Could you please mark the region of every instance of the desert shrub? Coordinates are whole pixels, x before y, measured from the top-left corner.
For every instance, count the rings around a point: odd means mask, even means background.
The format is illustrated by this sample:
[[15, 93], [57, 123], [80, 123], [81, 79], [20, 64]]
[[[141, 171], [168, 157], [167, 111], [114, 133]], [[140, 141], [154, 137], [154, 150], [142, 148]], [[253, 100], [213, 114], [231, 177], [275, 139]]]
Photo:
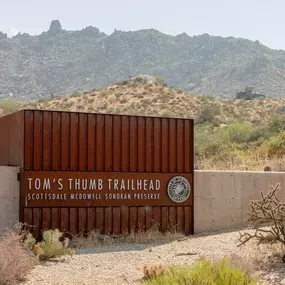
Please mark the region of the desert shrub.
[[[279, 182], [274, 188], [271, 184], [270, 191], [266, 195], [261, 192], [261, 200], [256, 200], [250, 201], [249, 205], [250, 209], [248, 216], [249, 216], [248, 221], [255, 230], [253, 233], [248, 232], [240, 233], [239, 242], [240, 242], [238, 246], [244, 245], [245, 244], [252, 239], [256, 240], [258, 244], [265, 243], [279, 243], [285, 246], [285, 230], [284, 226], [285, 222], [285, 202], [281, 201], [279, 197], [277, 197], [278, 191], [281, 190]], [[285, 254], [283, 257], [283, 261], [285, 261]], [[267, 228], [264, 228], [266, 224]]]
[[160, 76], [156, 76], [155, 79], [157, 83], [163, 84], [165, 82], [164, 78]]
[[17, 284], [22, 281], [24, 281], [28, 273], [32, 270], [36, 263], [35, 258], [29, 254], [29, 252], [24, 249], [22, 245], [22, 236], [16, 232], [12, 231], [6, 231], [0, 238], [0, 285], [13, 284]]
[[214, 95], [210, 94], [208, 95], [207, 95], [203, 98], [210, 100], [216, 100], [216, 97]]
[[254, 167], [254, 163], [263, 156], [268, 156], [266, 155], [261, 155], [261, 146], [266, 143], [268, 134], [262, 130], [264, 126], [259, 126], [243, 130], [244, 123], [239, 122], [228, 126], [220, 127], [216, 127], [212, 124], [210, 126], [206, 124], [197, 125], [195, 129], [195, 156], [200, 165], [200, 169], [210, 168], [227, 169], [234, 167], [240, 169], [245, 169], [245, 165], [251, 169]]
[[[199, 155], [203, 155], [203, 156], [208, 158], [219, 155], [219, 154], [224, 153], [227, 148], [228, 150], [228, 146], [224, 144], [220, 143], [222, 142], [218, 140], [212, 141], [208, 140], [204, 142], [203, 142], [200, 144], [196, 144], [195, 147], [195, 154]], [[208, 136], [212, 138], [215, 136]], [[195, 140], [198, 141], [200, 141], [200, 139]]]
[[124, 104], [128, 102], [129, 101], [125, 98], [123, 98], [120, 100], [120, 104]]
[[88, 98], [87, 103], [88, 104], [93, 104], [94, 102], [94, 98]]
[[206, 104], [204, 105], [203, 105], [199, 113], [197, 114], [196, 121], [198, 124], [202, 124], [207, 122], [211, 122], [213, 123], [216, 116], [220, 114], [220, 110], [218, 106], [211, 104]]
[[4, 113], [5, 114], [9, 114], [15, 112], [20, 109], [21, 105], [21, 103], [11, 98], [7, 98], [2, 100], [1, 100], [0, 104], [0, 108], [3, 109]]
[[284, 116], [277, 115], [273, 115], [270, 120], [269, 125], [270, 130], [274, 132], [278, 132], [283, 131], [285, 130], [285, 120]]
[[285, 149], [285, 132], [284, 132], [282, 133], [281, 133], [277, 136], [270, 138], [268, 145], [268, 153], [269, 157], [271, 156], [278, 155], [276, 156], [284, 155]]
[[260, 154], [264, 156], [266, 156], [270, 158], [275, 157], [281, 157], [284, 155], [285, 151], [285, 132], [282, 132], [278, 135], [270, 137], [270, 139], [266, 141], [259, 147], [258, 152]]
[[71, 93], [69, 97], [74, 98], [74, 97], [78, 97], [82, 94], [80, 92], [76, 91], [75, 91]]
[[118, 86], [123, 85], [128, 85], [129, 81], [127, 80], [122, 80], [124, 81], [119, 81], [116, 83]]
[[224, 139], [227, 141], [239, 143], [247, 142], [253, 139], [254, 130], [253, 126], [250, 123], [246, 122], [244, 123], [236, 123], [229, 125], [226, 129], [224, 133]]
[[44, 232], [43, 234], [43, 238], [42, 242], [38, 243], [36, 243], [36, 241], [32, 235], [30, 233], [27, 237], [25, 241], [25, 248], [33, 251], [34, 255], [38, 258], [42, 260], [47, 260], [51, 258], [58, 258], [67, 255], [73, 256], [73, 251], [69, 248], [68, 247], [68, 239], [65, 239], [62, 243], [60, 240], [61, 236], [62, 238], [62, 233], [57, 229], [55, 230], [49, 230]]
[[201, 284], [210, 285], [222, 284], [225, 285], [257, 285], [258, 281], [257, 277], [251, 276], [243, 267], [234, 266], [229, 258], [224, 258], [218, 261], [212, 261], [204, 258], [200, 258], [191, 266], [181, 266], [177, 265], [171, 266], [161, 272], [162, 271], [155, 271], [160, 274], [153, 274], [149, 278], [146, 274], [143, 283], [145, 285], [151, 284], [164, 285], [172, 284], [191, 285], [203, 285]]
[[228, 144], [224, 143], [223, 138], [223, 130], [219, 129], [215, 131], [211, 131], [209, 128], [202, 125], [203, 126], [197, 126], [195, 130], [195, 153], [198, 154], [203, 155], [208, 158], [223, 152], [225, 151], [225, 149], [231, 148]]
[[272, 134], [266, 125], [258, 125], [254, 127], [253, 130], [250, 141], [254, 142], [259, 141], [261, 141], [260, 142], [270, 138], [272, 135]]

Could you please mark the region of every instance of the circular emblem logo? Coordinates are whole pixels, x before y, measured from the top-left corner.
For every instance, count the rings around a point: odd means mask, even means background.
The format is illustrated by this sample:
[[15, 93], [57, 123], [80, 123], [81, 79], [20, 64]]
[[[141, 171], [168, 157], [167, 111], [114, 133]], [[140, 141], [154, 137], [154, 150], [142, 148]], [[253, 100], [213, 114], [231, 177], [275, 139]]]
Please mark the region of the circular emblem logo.
[[190, 196], [191, 188], [189, 183], [188, 180], [181, 176], [176, 176], [171, 179], [168, 184], [168, 188], [167, 189], [169, 198], [174, 202], [178, 203], [182, 203], [186, 201], [189, 197]]

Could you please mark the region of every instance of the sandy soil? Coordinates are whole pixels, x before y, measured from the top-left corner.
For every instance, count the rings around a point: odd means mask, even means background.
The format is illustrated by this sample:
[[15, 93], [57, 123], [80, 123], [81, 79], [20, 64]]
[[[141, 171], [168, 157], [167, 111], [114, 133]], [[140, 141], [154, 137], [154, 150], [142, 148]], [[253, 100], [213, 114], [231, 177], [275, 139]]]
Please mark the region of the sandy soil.
[[[227, 255], [237, 254], [247, 260], [256, 260], [256, 250], [253, 252], [251, 244], [237, 248], [239, 233], [237, 230], [236, 232], [218, 233], [206, 236], [193, 236], [182, 240], [178, 240], [162, 244], [123, 244], [104, 247], [79, 249], [73, 258], [69, 258], [63, 261], [51, 261], [38, 265], [32, 272], [25, 284], [88, 284], [107, 285], [140, 284], [140, 281], [143, 276], [143, 269], [144, 265], [173, 264], [191, 264], [194, 260], [200, 256], [206, 256], [212, 258], [218, 258]], [[285, 284], [285, 264], [281, 262], [280, 257], [273, 259], [271, 255], [265, 265], [258, 269], [269, 285]], [[266, 248], [263, 253], [259, 252], [259, 259], [265, 260], [268, 255]]]

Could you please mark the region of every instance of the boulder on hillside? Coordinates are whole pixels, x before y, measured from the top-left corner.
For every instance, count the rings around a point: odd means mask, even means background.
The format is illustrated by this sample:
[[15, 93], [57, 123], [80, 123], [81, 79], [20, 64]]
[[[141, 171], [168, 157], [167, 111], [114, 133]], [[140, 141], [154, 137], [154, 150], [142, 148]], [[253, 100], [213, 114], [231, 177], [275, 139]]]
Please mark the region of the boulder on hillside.
[[138, 75], [131, 77], [130, 76], [130, 81], [142, 82], [147, 83], [154, 83], [156, 81], [155, 77], [148, 75], [138, 74]]

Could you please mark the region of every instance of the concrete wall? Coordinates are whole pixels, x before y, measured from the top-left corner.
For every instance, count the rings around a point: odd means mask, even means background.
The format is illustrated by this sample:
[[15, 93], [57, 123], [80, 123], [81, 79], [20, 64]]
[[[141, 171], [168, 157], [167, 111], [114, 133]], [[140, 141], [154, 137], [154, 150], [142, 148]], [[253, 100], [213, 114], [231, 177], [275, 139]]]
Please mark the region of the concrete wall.
[[4, 230], [12, 227], [14, 223], [19, 221], [19, 205], [20, 189], [20, 185], [17, 177], [20, 170], [18, 167], [12, 167], [0, 166], [0, 234]]
[[250, 200], [260, 200], [260, 192], [267, 193], [271, 185], [275, 186], [279, 182], [281, 188], [279, 197], [285, 200], [285, 173], [277, 172], [242, 172], [220, 171], [195, 171], [194, 180], [194, 229], [195, 233], [213, 231], [225, 229], [230, 229], [249, 225], [246, 221], [249, 208], [249, 204]]

